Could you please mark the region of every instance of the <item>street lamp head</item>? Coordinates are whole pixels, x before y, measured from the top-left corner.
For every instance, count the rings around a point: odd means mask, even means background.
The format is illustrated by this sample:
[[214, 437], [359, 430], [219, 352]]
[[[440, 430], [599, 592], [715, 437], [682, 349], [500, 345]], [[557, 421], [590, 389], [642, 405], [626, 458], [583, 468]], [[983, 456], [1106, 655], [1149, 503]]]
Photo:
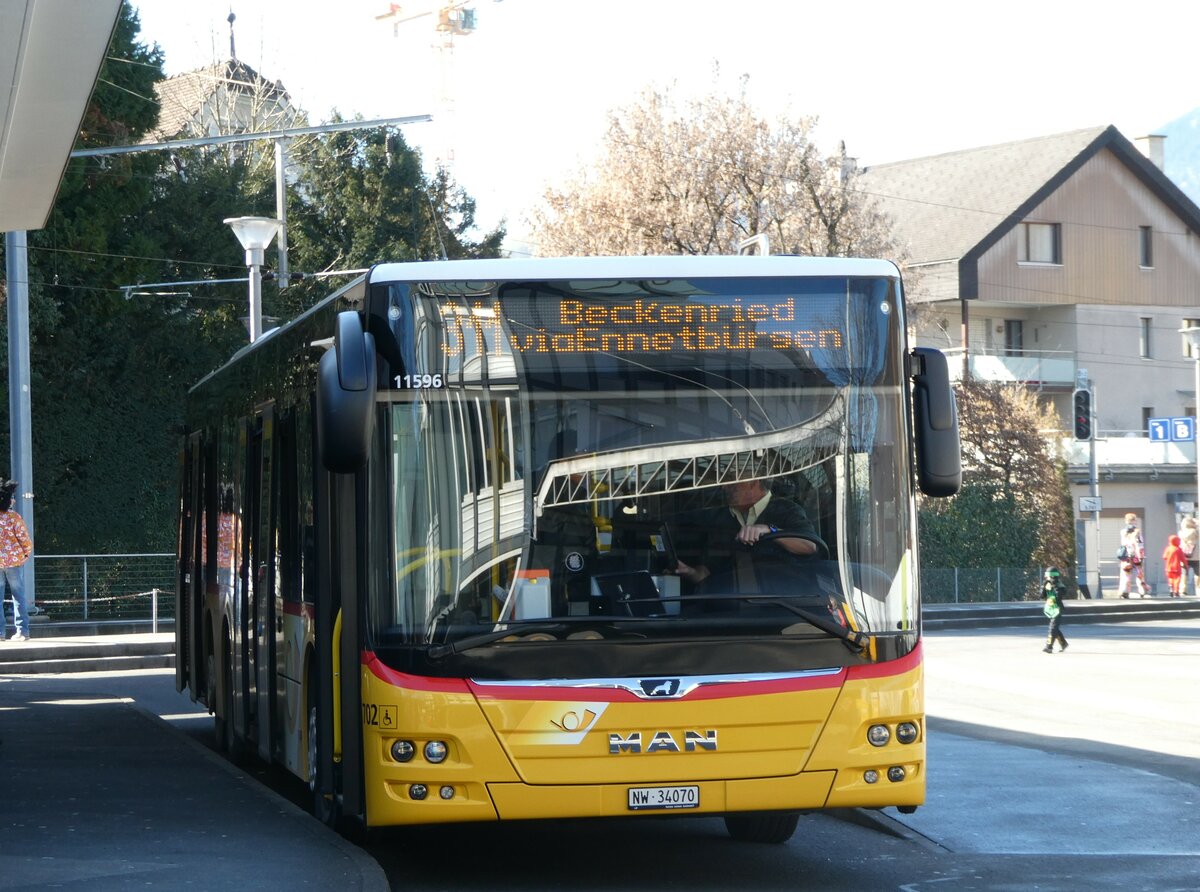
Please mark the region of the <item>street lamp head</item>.
[[1187, 338], [1190, 344], [1191, 352], [1192, 357], [1200, 359], [1200, 325], [1194, 325], [1182, 328], [1178, 331]]
[[274, 217], [243, 216], [224, 219], [224, 223], [230, 225], [239, 241], [246, 251], [246, 266], [261, 266], [263, 262], [263, 252], [282, 227], [280, 221]]

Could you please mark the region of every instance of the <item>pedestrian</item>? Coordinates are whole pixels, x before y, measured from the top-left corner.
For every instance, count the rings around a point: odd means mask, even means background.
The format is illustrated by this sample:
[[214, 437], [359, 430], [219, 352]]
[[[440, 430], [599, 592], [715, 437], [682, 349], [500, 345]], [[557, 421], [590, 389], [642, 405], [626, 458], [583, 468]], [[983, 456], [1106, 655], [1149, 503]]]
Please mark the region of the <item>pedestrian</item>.
[[[23, 574], [20, 569], [33, 553], [33, 545], [22, 517], [12, 509], [13, 496], [17, 487], [17, 481], [10, 480], [0, 483], [0, 605], [7, 595], [12, 597], [15, 633], [11, 641], [26, 641], [30, 636], [29, 609], [23, 585]], [[6, 627], [0, 610], [0, 640], [4, 639]]]
[[1163, 551], [1162, 557], [1168, 582], [1170, 597], [1181, 597], [1181, 581], [1186, 581], [1186, 570], [1187, 562], [1183, 551], [1180, 546], [1181, 538], [1177, 535], [1170, 535], [1167, 547]]
[[1061, 573], [1057, 568], [1051, 567], [1045, 571], [1042, 595], [1044, 602], [1043, 612], [1049, 621], [1047, 640], [1046, 646], [1042, 649], [1046, 653], [1052, 653], [1055, 641], [1059, 641], [1061, 653], [1067, 649], [1068, 643], [1060, 628], [1061, 624], [1063, 608], [1063, 602], [1066, 592], [1066, 588], [1061, 579]]
[[1200, 555], [1197, 550], [1198, 536], [1198, 528], [1196, 519], [1190, 515], [1182, 519], [1179, 535], [1181, 541], [1180, 547], [1185, 557], [1186, 563], [1184, 569], [1181, 594], [1187, 595], [1187, 577], [1189, 568], [1192, 573], [1192, 591], [1194, 595], [1200, 596]]
[[1131, 512], [1125, 515], [1125, 526], [1121, 535], [1121, 543], [1117, 555], [1121, 572], [1118, 592], [1121, 598], [1129, 598], [1135, 581], [1140, 596], [1145, 597], [1149, 594], [1144, 578], [1143, 566], [1145, 555], [1144, 539], [1137, 525], [1137, 515]]

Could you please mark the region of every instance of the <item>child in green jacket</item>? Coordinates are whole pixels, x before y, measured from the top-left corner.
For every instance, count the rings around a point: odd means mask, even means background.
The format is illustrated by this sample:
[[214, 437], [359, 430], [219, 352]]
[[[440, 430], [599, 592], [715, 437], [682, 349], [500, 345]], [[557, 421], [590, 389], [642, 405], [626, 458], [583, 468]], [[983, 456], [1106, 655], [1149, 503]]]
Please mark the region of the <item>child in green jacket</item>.
[[1066, 592], [1065, 586], [1061, 580], [1061, 574], [1058, 569], [1052, 567], [1045, 572], [1042, 596], [1044, 600], [1043, 614], [1049, 619], [1049, 625], [1047, 641], [1043, 651], [1051, 654], [1056, 640], [1060, 643], [1060, 652], [1067, 649], [1068, 643], [1060, 628], [1063, 608], [1063, 602]]

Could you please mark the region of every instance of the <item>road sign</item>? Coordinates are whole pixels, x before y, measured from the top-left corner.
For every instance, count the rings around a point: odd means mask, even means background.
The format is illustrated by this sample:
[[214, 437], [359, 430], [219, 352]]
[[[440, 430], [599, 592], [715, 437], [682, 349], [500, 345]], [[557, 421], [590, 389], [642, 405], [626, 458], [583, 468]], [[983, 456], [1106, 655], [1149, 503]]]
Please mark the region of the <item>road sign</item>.
[[1102, 510], [1102, 497], [1096, 496], [1081, 496], [1079, 499], [1079, 509], [1080, 513], [1096, 512]]
[[1153, 442], [1165, 442], [1171, 440], [1171, 419], [1167, 418], [1150, 418], [1148, 422], [1149, 439]]
[[1171, 417], [1171, 440], [1178, 442], [1189, 442], [1195, 440], [1196, 433], [1195, 424], [1195, 419], [1191, 417]]

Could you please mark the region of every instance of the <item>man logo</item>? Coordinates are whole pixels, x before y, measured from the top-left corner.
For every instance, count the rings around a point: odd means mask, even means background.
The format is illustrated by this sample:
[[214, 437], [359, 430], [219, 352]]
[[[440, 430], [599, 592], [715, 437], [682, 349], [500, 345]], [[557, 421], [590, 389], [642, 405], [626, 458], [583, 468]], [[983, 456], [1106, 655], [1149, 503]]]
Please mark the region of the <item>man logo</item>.
[[578, 552], [570, 552], [565, 556], [564, 563], [567, 569], [572, 572], [580, 572], [584, 567], [585, 563], [583, 555]]
[[652, 753], [675, 753], [705, 751], [715, 752], [718, 748], [717, 730], [698, 731], [694, 730], [686, 730], [683, 735], [683, 747], [670, 731], [647, 732], [648, 742], [640, 731], [635, 731], [624, 734], [616, 732], [609, 732], [609, 753], [614, 755]]
[[643, 694], [648, 697], [674, 697], [678, 692], [680, 687], [680, 683], [679, 679], [644, 679], [640, 681], [640, 686]]

